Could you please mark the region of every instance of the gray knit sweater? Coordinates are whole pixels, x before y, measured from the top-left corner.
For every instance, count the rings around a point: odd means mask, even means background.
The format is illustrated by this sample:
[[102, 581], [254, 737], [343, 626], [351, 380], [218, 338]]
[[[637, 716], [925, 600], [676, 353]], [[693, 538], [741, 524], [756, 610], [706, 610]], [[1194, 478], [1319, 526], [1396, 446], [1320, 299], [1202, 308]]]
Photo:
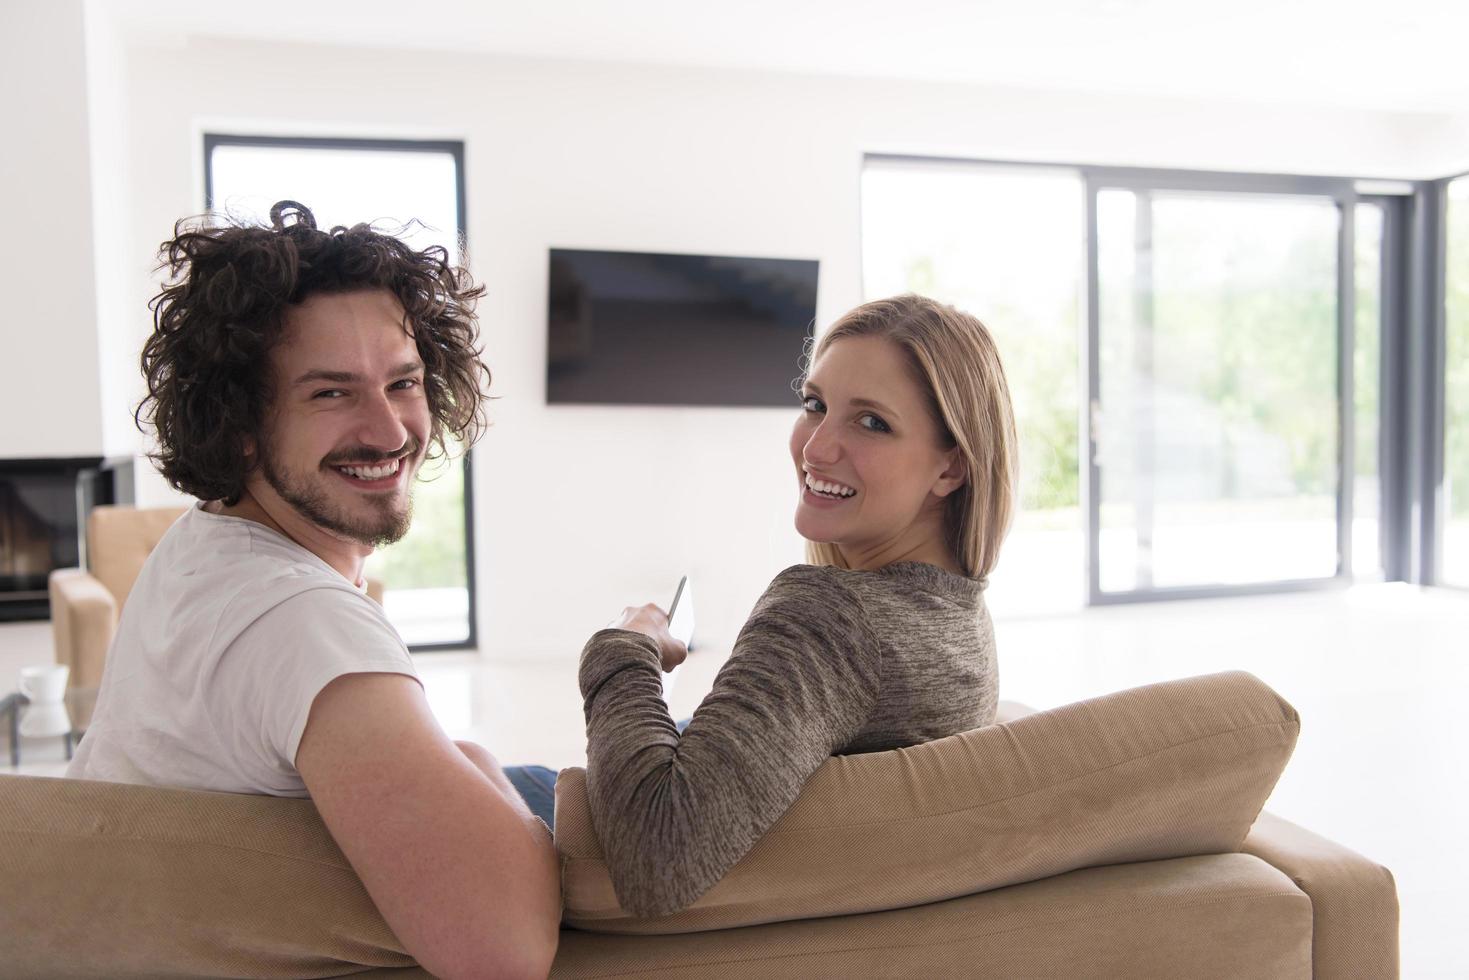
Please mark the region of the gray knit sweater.
[[654, 641], [639, 633], [608, 628], [593, 635], [583, 650], [579, 677], [588, 725], [587, 778], [592, 816], [620, 903], [636, 915], [664, 915], [690, 905], [725, 875], [791, 805], [805, 782], [830, 755], [884, 750], [923, 742], [992, 723], [998, 688], [992, 630], [980, 583], [923, 563], [902, 562], [869, 572], [803, 564], [782, 571], [759, 600], [708, 694], [681, 737], [662, 699], [659, 659]]

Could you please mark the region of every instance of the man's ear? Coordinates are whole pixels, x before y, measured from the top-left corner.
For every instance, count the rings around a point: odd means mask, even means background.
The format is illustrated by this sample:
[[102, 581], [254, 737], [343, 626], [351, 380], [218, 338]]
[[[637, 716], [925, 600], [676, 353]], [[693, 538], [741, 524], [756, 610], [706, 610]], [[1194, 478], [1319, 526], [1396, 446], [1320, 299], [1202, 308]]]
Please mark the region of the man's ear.
[[941, 498], [946, 497], [964, 485], [967, 481], [967, 469], [960, 449], [956, 446], [948, 451], [948, 463], [935, 482], [931, 490], [934, 495]]
[[255, 471], [259, 462], [258, 443], [255, 437], [250, 435], [241, 436], [240, 446], [241, 452], [247, 467], [247, 474]]

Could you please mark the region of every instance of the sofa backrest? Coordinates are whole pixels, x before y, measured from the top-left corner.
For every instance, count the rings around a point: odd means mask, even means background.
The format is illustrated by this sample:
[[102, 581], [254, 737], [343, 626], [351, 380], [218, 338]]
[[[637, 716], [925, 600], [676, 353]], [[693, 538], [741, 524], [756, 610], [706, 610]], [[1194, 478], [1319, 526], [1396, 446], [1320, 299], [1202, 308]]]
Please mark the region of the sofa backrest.
[[584, 930], [626, 933], [681, 933], [914, 906], [1094, 866], [1238, 851], [1288, 760], [1300, 729], [1296, 711], [1260, 680], [1241, 671], [1162, 683], [1112, 694], [906, 749], [829, 759], [808, 782], [794, 804], [730, 873], [688, 909], [658, 918], [633, 918], [621, 909], [592, 823], [583, 769], [564, 770], [556, 786], [556, 841], [561, 857], [566, 922]]
[[121, 609], [147, 558], [166, 532], [186, 511], [187, 507], [153, 508], [135, 508], [128, 506], [101, 506], [94, 508], [88, 520], [88, 569], [112, 594]]
[[414, 964], [382, 917], [309, 800], [219, 793], [103, 782], [0, 775], [0, 975], [22, 977], [250, 976], [260, 978], [340, 975], [369, 967], [408, 967]]

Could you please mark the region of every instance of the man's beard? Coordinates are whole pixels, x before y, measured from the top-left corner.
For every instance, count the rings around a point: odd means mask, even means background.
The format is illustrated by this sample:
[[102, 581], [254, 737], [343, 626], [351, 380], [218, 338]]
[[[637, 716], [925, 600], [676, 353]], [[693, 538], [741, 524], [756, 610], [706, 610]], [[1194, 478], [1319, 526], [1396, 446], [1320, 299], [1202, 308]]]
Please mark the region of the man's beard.
[[[262, 453], [262, 475], [280, 497], [303, 517], [314, 524], [347, 539], [375, 548], [391, 544], [401, 539], [410, 528], [412, 516], [411, 495], [402, 511], [393, 509], [394, 497], [366, 497], [367, 502], [377, 511], [374, 515], [359, 518], [335, 506], [324, 487], [308, 478], [301, 480], [276, 468], [272, 456]], [[416, 456], [417, 442], [402, 457], [404, 466]]]

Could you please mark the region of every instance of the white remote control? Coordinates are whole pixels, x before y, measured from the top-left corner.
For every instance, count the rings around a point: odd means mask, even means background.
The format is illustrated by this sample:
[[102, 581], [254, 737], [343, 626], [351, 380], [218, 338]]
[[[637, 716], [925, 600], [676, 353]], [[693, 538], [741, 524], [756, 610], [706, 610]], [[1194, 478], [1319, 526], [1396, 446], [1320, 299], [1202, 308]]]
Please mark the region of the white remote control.
[[[674, 597], [668, 609], [669, 624], [668, 629], [670, 634], [691, 650], [695, 624], [692, 588], [688, 576], [684, 574], [681, 578]], [[663, 675], [663, 690], [665, 703], [671, 695], [677, 674], [681, 669], [681, 665]]]

